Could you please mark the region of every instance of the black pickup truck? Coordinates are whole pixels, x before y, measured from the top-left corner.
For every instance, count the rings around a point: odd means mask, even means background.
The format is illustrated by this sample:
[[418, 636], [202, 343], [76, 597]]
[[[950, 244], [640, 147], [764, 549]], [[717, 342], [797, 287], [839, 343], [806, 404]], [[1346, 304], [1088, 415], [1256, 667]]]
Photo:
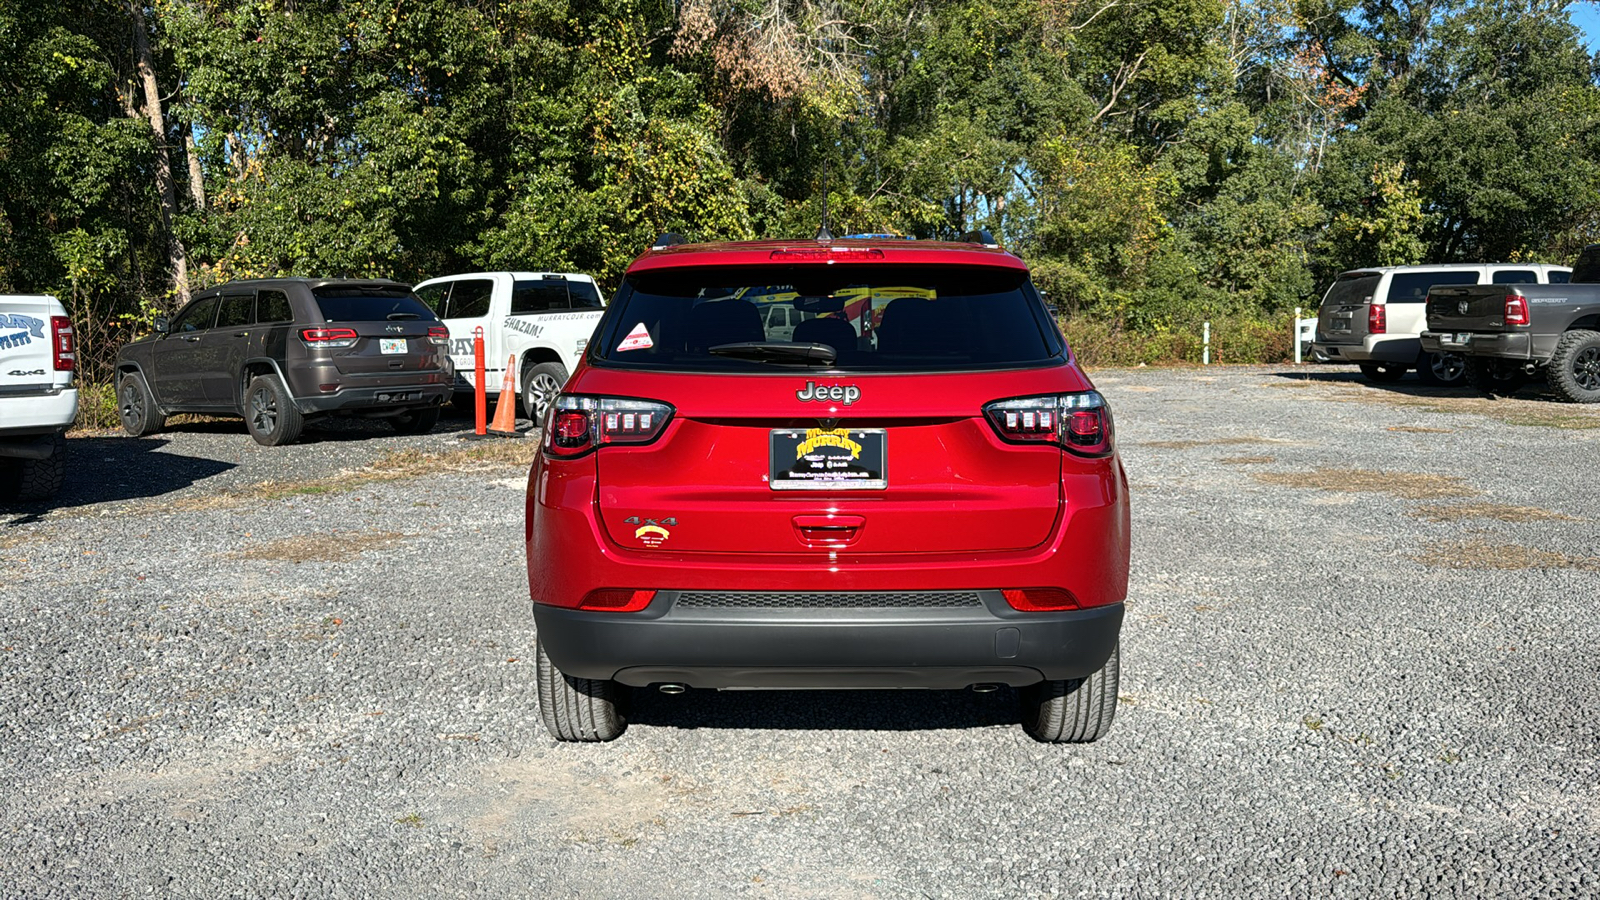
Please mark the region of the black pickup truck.
[[1568, 284], [1516, 284], [1433, 287], [1426, 300], [1427, 329], [1420, 337], [1424, 351], [1461, 353], [1467, 360], [1467, 377], [1474, 386], [1488, 395], [1511, 393], [1530, 379], [1542, 376], [1558, 396], [1575, 403], [1600, 403], [1600, 243], [1582, 250]]

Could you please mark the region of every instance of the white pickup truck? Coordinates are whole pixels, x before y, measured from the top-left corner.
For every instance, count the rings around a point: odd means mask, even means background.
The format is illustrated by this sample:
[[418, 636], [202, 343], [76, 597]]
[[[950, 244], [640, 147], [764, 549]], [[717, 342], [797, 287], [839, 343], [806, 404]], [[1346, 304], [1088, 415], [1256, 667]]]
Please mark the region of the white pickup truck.
[[542, 423], [544, 412], [576, 365], [605, 306], [592, 277], [576, 273], [492, 272], [444, 276], [416, 284], [414, 292], [450, 330], [450, 354], [455, 367], [457, 394], [470, 397], [474, 389], [473, 341], [475, 328], [482, 327], [485, 344], [486, 395], [498, 396], [508, 356], [516, 354], [515, 386], [526, 414], [536, 425]]
[[65, 309], [54, 297], [41, 295], [0, 295], [0, 501], [50, 499], [59, 489], [65, 476], [65, 432], [77, 417], [78, 393], [73, 380], [76, 363], [75, 334]]

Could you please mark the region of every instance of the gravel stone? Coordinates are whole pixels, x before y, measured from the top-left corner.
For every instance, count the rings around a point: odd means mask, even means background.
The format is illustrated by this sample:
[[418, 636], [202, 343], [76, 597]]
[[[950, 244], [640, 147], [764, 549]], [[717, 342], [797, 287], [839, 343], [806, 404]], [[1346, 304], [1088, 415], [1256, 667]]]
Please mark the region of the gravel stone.
[[[259, 448], [236, 421], [182, 425], [152, 437], [74, 436], [68, 482], [55, 504], [0, 510], [0, 835], [0, 897], [933, 897], [1593, 897], [1600, 888], [1600, 836], [1596, 800], [1600, 663], [1590, 638], [1600, 626], [1600, 489], [1592, 475], [1600, 430], [1550, 425], [1600, 423], [1600, 410], [1536, 401], [1476, 402], [1465, 392], [1366, 383], [1344, 368], [1214, 367], [1093, 373], [1113, 405], [1134, 501], [1133, 579], [1124, 634], [1122, 702], [1109, 737], [1089, 746], [1041, 746], [1019, 729], [1015, 692], [701, 692], [636, 695], [625, 737], [608, 745], [559, 745], [546, 736], [534, 707], [534, 635], [521, 547], [525, 473], [512, 466], [443, 472], [323, 492], [217, 501], [261, 482], [317, 483], [400, 450], [459, 450], [470, 422], [448, 416], [431, 435], [398, 437], [377, 422], [318, 423], [291, 447]], [[1458, 478], [1435, 496], [1411, 478], [1402, 491], [1336, 491], [1340, 471]], [[1418, 512], [1467, 501], [1524, 507], [1569, 517], [1435, 518]], [[1458, 544], [1472, 548], [1468, 569], [1440, 564]]]

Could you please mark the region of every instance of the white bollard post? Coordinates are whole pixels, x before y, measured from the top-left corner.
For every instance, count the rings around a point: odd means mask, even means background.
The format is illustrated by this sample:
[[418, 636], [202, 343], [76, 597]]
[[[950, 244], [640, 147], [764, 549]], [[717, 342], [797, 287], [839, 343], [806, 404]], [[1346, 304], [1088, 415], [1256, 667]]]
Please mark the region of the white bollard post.
[[1209, 365], [1210, 357], [1210, 324], [1207, 320], [1203, 325], [1203, 365]]
[[1302, 364], [1302, 351], [1300, 337], [1300, 320], [1302, 316], [1302, 307], [1295, 307], [1292, 324], [1293, 360], [1296, 365]]

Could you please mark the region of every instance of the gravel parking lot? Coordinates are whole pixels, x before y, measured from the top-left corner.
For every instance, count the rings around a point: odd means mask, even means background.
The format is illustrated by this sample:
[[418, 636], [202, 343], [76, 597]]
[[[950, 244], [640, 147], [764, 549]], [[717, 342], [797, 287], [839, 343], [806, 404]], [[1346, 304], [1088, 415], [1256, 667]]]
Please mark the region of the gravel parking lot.
[[1488, 401], [1407, 382], [1374, 387], [1343, 368], [1218, 368], [1098, 371], [1094, 378], [1113, 404], [1135, 503], [1134, 559], [1119, 717], [1108, 739], [1083, 747], [1037, 745], [1017, 727], [1013, 693], [814, 692], [641, 695], [623, 739], [600, 746], [555, 745], [534, 710], [533, 631], [521, 550], [525, 470], [533, 442], [465, 442], [460, 418], [425, 436], [401, 438], [362, 423], [314, 430], [291, 448], [258, 448], [237, 423], [194, 423], [148, 439], [75, 437], [69, 487], [56, 505], [0, 511], [0, 833], [0, 896], [1034, 897], [1039, 896], [1593, 896], [1600, 893], [1600, 657], [1594, 649], [1600, 591], [1600, 410], [1536, 400]]

